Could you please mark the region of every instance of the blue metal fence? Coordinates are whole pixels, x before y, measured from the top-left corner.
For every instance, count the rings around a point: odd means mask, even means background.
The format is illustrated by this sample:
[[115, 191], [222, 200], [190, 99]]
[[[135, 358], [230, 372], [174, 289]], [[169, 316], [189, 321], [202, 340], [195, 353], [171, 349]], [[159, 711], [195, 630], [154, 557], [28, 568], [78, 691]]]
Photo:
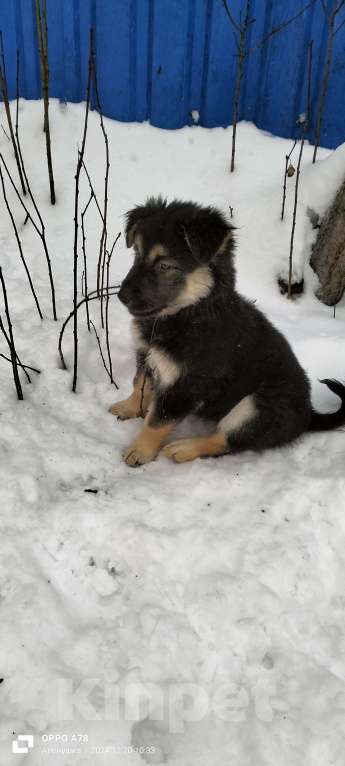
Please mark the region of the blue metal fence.
[[[47, 0], [49, 32], [50, 89], [52, 96], [69, 101], [84, 101], [87, 64], [89, 27], [94, 27], [98, 76], [103, 110], [107, 116], [123, 121], [149, 121], [156, 126], [173, 129], [193, 122], [192, 112], [199, 112], [199, 124], [210, 127], [228, 125], [231, 121], [237, 54], [233, 31], [224, 9], [223, 0]], [[299, 18], [255, 49], [256, 44], [272, 30], [307, 5], [307, 0], [251, 0], [251, 14], [255, 21], [250, 25], [248, 47], [251, 52], [246, 59], [239, 118], [253, 121], [260, 127], [286, 137], [296, 135], [296, 118], [305, 110], [306, 54], [309, 40], [314, 39], [312, 95], [312, 115], [314, 124], [322, 71], [326, 53], [327, 30], [321, 0], [316, 0]], [[10, 96], [15, 95], [15, 68], [16, 48], [20, 48], [22, 65], [21, 95], [30, 99], [40, 98], [40, 81], [33, 0], [0, 0], [0, 24], [4, 37]], [[345, 24], [334, 37], [334, 57], [324, 116], [321, 143], [332, 148], [345, 140]], [[239, 20], [244, 0], [227, 0], [235, 18]], [[338, 26], [345, 18], [345, 5], [339, 12]], [[325, 0], [325, 4], [330, 10], [333, 0]], [[313, 127], [308, 136], [313, 139]]]

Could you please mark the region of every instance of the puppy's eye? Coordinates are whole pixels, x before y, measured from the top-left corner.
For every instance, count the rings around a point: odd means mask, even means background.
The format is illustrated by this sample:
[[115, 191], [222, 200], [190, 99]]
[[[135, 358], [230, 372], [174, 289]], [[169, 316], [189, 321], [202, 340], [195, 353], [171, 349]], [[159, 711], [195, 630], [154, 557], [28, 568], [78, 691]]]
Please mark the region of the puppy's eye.
[[159, 270], [162, 271], [167, 271], [172, 268], [173, 268], [172, 265], [169, 264], [165, 262], [160, 262], [159, 265]]

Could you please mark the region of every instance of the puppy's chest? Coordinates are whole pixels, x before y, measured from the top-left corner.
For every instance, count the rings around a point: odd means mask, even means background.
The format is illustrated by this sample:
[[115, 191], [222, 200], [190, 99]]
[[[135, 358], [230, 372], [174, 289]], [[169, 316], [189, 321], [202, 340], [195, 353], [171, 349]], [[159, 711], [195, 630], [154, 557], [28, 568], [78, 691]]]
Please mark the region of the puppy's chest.
[[166, 349], [162, 343], [154, 338], [146, 339], [144, 336], [138, 323], [133, 322], [132, 331], [135, 349], [145, 355], [145, 364], [157, 386], [162, 389], [166, 389], [171, 387], [182, 377], [186, 370], [186, 365], [184, 361], [179, 360], [177, 355], [173, 351]]

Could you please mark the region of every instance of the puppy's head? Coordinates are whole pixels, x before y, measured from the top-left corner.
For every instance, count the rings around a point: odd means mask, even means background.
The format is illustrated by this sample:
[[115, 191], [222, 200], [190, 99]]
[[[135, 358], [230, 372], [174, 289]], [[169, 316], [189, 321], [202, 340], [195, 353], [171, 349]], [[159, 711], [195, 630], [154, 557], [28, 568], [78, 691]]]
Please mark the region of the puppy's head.
[[134, 264], [122, 284], [119, 297], [133, 315], [139, 318], [170, 315], [198, 302], [210, 294], [214, 286], [213, 260], [229, 252], [232, 240], [232, 227], [228, 225], [222, 215], [212, 208], [203, 208], [195, 204], [176, 201], [169, 204], [163, 199], [148, 199], [146, 205], [138, 206], [127, 213], [126, 238], [127, 247], [134, 247], [135, 257]]

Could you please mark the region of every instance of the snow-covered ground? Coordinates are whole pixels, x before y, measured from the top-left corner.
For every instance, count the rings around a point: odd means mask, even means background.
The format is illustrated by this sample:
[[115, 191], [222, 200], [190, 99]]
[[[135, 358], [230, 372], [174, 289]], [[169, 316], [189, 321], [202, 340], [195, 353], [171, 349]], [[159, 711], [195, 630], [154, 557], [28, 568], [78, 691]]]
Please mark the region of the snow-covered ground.
[[[59, 322], [52, 321], [46, 268], [39, 240], [9, 190], [27, 259], [45, 313], [44, 323], [37, 317], [5, 205], [0, 200], [0, 261], [6, 278], [18, 352], [23, 361], [43, 370], [29, 386], [23, 381], [25, 402], [16, 402], [10, 366], [0, 358], [1, 539], [0, 576], [0, 764], [87, 766], [167, 762], [171, 766], [343, 766], [345, 729], [345, 519], [345, 433], [306, 435], [297, 446], [260, 455], [247, 454], [175, 465], [163, 457], [135, 471], [122, 463], [121, 452], [138, 430], [138, 422], [117, 422], [106, 410], [118, 396], [105, 375], [94, 336], [87, 333], [84, 313], [80, 312], [80, 361], [78, 394], [71, 393], [71, 372], [60, 370], [57, 352], [58, 331], [72, 304], [73, 206], [77, 144], [81, 139], [84, 106], [51, 104], [53, 151], [58, 205], [49, 206], [41, 104], [20, 102], [21, 137], [28, 171], [44, 216], [56, 282]], [[244, 123], [239, 125], [236, 173], [228, 174], [231, 130], [193, 128], [172, 132], [106, 121], [111, 153], [109, 239], [123, 228], [123, 213], [152, 193], [187, 198], [233, 210], [238, 242], [237, 257], [238, 285], [286, 334], [311, 377], [315, 404], [324, 411], [339, 404], [317, 378], [345, 376], [345, 303], [337, 307], [336, 316], [314, 298], [315, 278], [306, 262], [312, 234], [305, 212], [308, 205], [323, 213], [345, 171], [345, 146], [333, 153], [320, 149], [318, 164], [311, 166], [312, 148], [305, 146], [295, 246], [295, 274], [305, 273], [306, 294], [290, 303], [277, 290], [276, 276], [287, 268], [294, 180], [289, 178], [286, 221], [279, 222], [285, 155], [292, 145]], [[111, 346], [120, 399], [129, 392], [134, 365], [130, 344], [130, 318], [115, 297], [111, 303]], [[97, 115], [90, 115], [86, 162], [101, 200], [103, 187], [104, 149]], [[100, 226], [94, 207], [86, 221], [90, 287], [94, 286]], [[113, 261], [111, 282], [120, 281], [133, 258], [121, 238]], [[12, 740], [19, 735], [34, 735], [28, 754], [12, 753]], [[0, 147], [14, 167], [10, 145], [1, 130]], [[65, 336], [66, 360], [72, 361], [72, 328]], [[152, 696], [150, 708], [138, 704], [139, 694]], [[94, 301], [92, 315], [100, 329], [98, 307]], [[87, 185], [83, 180], [81, 200], [87, 200]]]

